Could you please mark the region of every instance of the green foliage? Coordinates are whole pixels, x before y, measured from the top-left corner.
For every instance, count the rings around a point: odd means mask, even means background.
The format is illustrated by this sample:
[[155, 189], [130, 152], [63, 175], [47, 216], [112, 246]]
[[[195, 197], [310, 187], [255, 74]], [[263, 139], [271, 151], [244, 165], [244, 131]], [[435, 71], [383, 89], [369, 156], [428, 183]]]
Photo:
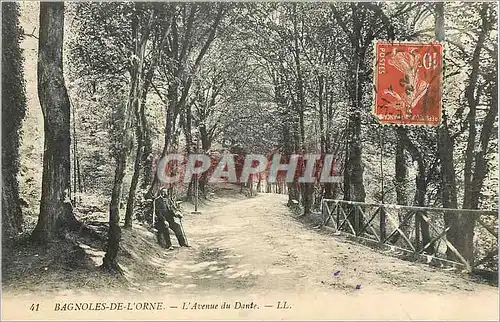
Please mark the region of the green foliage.
[[26, 98], [23, 65], [24, 60], [20, 46], [22, 31], [19, 24], [19, 7], [16, 2], [2, 3], [2, 213], [3, 231], [6, 236], [16, 235], [22, 228], [22, 217], [19, 192], [18, 176], [20, 168], [19, 151], [22, 122], [26, 113]]
[[123, 155], [127, 155], [131, 152], [133, 144], [133, 137], [131, 123], [131, 112], [126, 102], [126, 97], [123, 92], [122, 95], [114, 96], [109, 95], [107, 100], [102, 103], [110, 106], [109, 110], [111, 111], [109, 127], [109, 132], [111, 139], [111, 143], [110, 154], [116, 159]]
[[20, 46], [22, 34], [22, 30], [19, 24], [19, 5], [14, 2], [9, 3], [2, 3], [2, 99], [2, 140], [10, 139], [8, 145], [4, 140], [3, 159], [4, 167], [12, 167], [13, 172], [17, 172], [19, 165], [19, 161], [17, 153], [21, 125], [26, 113], [26, 99], [23, 66], [24, 60]]
[[[70, 51], [71, 76], [76, 97], [79, 136], [88, 148], [84, 148], [85, 160], [91, 160], [98, 155], [111, 155], [132, 145], [131, 133], [122, 131], [118, 107], [125, 107], [134, 49], [134, 16], [138, 19], [138, 35], [142, 33], [149, 16], [154, 11], [155, 22], [146, 53], [146, 66], [151, 63], [152, 54], [158, 48], [162, 33], [170, 29], [152, 81], [152, 89], [146, 99], [146, 112], [151, 140], [157, 155], [162, 151], [166, 110], [177, 108], [179, 113], [173, 122], [172, 135], [182, 151], [184, 142], [179, 138], [186, 114], [191, 110], [193, 137], [204, 127], [210, 134], [215, 148], [241, 147], [248, 151], [263, 152], [282, 149], [304, 130], [304, 142], [300, 142], [308, 151], [320, 151], [323, 139], [327, 149], [342, 156], [345, 152], [353, 56], [362, 53], [363, 65], [359, 73], [361, 90], [361, 138], [369, 200], [381, 200], [380, 181], [384, 175], [386, 202], [395, 202], [393, 167], [397, 133], [391, 128], [382, 129], [371, 113], [372, 91], [373, 40], [393, 38], [397, 40], [428, 41], [434, 38], [434, 5], [425, 3], [251, 3], [218, 5], [206, 3], [146, 4], [139, 6], [129, 3], [79, 3], [71, 6], [73, 18]], [[480, 4], [452, 3], [445, 5], [446, 31], [444, 108], [449, 116], [449, 127], [455, 142], [455, 163], [460, 194], [467, 128], [465, 124], [467, 109], [464, 91], [470, 71], [471, 56], [478, 33]], [[408, 130], [408, 138], [425, 163], [427, 186], [426, 203], [431, 206], [440, 206], [440, 169], [438, 165], [436, 130], [428, 128], [413, 128]], [[480, 91], [477, 124], [480, 131], [492, 99], [489, 88], [494, 81], [496, 70], [496, 38], [493, 24], [481, 55], [481, 71], [476, 88]], [[489, 161], [487, 181], [483, 186], [483, 205], [492, 205], [496, 199], [496, 162], [497, 140], [495, 127], [486, 157]], [[213, 40], [203, 58], [199, 58], [218, 12], [222, 8], [224, 14]], [[409, 163], [409, 192], [413, 193], [417, 164]], [[97, 160], [93, 171], [105, 175], [105, 157]], [[491, 17], [496, 17], [496, 10], [492, 5]], [[123, 144], [112, 143], [124, 138]], [[180, 105], [185, 94], [185, 107]], [[407, 150], [408, 159], [415, 159]]]
[[133, 3], [78, 3], [71, 6], [72, 23], [75, 36], [69, 41], [72, 72], [85, 80], [95, 87], [99, 82], [114, 79], [124, 82], [130, 64], [129, 59], [133, 51], [133, 41], [130, 21], [133, 11]]

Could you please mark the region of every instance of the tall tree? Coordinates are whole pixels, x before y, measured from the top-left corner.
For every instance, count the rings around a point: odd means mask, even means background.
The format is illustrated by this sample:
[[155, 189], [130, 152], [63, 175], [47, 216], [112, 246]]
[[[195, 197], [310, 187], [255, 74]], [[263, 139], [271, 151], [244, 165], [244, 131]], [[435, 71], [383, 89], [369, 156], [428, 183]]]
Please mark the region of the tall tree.
[[2, 3], [2, 110], [2, 222], [4, 239], [15, 235], [22, 230], [22, 214], [20, 204], [19, 188], [17, 176], [19, 172], [19, 149], [21, 124], [26, 112], [26, 99], [24, 82], [22, 49], [19, 44], [21, 37], [21, 29], [19, 25], [19, 5], [14, 2]]
[[[123, 186], [123, 180], [126, 172], [127, 160], [130, 154], [132, 147], [132, 126], [133, 104], [134, 96], [128, 95], [128, 100], [124, 103], [124, 97], [119, 97], [113, 112], [111, 132], [113, 146], [112, 147], [112, 153], [115, 163], [114, 181], [109, 208], [109, 226], [107, 250], [103, 260], [102, 267], [111, 272], [123, 273], [117, 262], [119, 247], [121, 236], [121, 229], [119, 225], [120, 219], [120, 202]], [[132, 91], [136, 85], [132, 81], [129, 90]]]
[[[124, 99], [129, 102], [127, 106], [133, 110], [131, 122], [134, 126], [136, 143], [135, 157], [132, 176], [129, 189], [125, 215], [125, 227], [131, 227], [135, 203], [135, 197], [141, 173], [149, 174], [149, 170], [141, 171], [151, 152], [151, 131], [148, 127], [147, 111], [147, 95], [151, 88], [159, 58], [165, 46], [170, 27], [172, 5], [160, 3], [142, 3], [136, 2], [115, 4], [79, 3], [74, 7], [75, 13], [73, 22], [78, 32], [70, 45], [72, 58], [71, 64], [78, 76], [77, 80], [79, 88], [87, 88], [94, 101], [96, 96], [102, 99], [101, 93], [105, 95], [112, 95], [109, 89], [129, 87], [128, 96]], [[111, 24], [103, 24], [102, 20], [111, 19]], [[99, 52], [102, 47], [108, 48], [105, 53]], [[120, 153], [112, 151], [115, 160]], [[120, 139], [112, 133], [112, 140]], [[112, 186], [117, 184], [114, 178]], [[95, 101], [90, 104], [95, 105]]]
[[38, 94], [44, 118], [44, 145], [42, 187], [40, 210], [37, 224], [32, 234], [32, 239], [41, 242], [48, 242], [54, 239], [62, 228], [74, 219], [71, 209], [70, 196], [70, 103], [63, 76], [63, 49], [64, 27], [64, 2], [40, 2], [40, 18], [38, 60]]
[[135, 200], [135, 196], [141, 171], [146, 141], [146, 129], [147, 123], [145, 115], [145, 109], [146, 99], [164, 42], [169, 31], [168, 27], [166, 31], [160, 30], [155, 38], [153, 56], [149, 65], [149, 70], [145, 65], [145, 61], [146, 49], [151, 32], [152, 34], [153, 23], [157, 22], [155, 18], [156, 10], [151, 11], [150, 15], [144, 19], [145, 23], [140, 24], [140, 19], [138, 13], [143, 8], [141, 4], [135, 2], [135, 11], [132, 20], [132, 37], [134, 40], [134, 47], [133, 56], [137, 57], [137, 61], [131, 66], [130, 73], [134, 86], [130, 91], [132, 107], [134, 111], [135, 120], [136, 148], [136, 154], [134, 164], [134, 169], [128, 195], [125, 217], [125, 222], [124, 226], [128, 228], [132, 227], [132, 218], [134, 210]]
[[[442, 116], [442, 123], [437, 130], [437, 134], [438, 142], [437, 142], [440, 165], [442, 196], [442, 203], [444, 208], [458, 208], [458, 200], [456, 182], [456, 175], [454, 162], [454, 137], [450, 134], [449, 117], [445, 109], [443, 109]], [[435, 4], [435, 37], [437, 41], [445, 41], [445, 32], [444, 3], [439, 2]], [[445, 225], [450, 228], [447, 238], [451, 241], [452, 244], [456, 244], [456, 239], [460, 238], [456, 233], [460, 226], [456, 216], [452, 213], [444, 213], [444, 219]], [[454, 258], [454, 254], [449, 248], [446, 255], [450, 258]]]
[[[467, 132], [464, 167], [464, 191], [462, 208], [469, 209], [478, 209], [484, 181], [488, 171], [488, 154], [490, 150], [490, 140], [494, 132], [496, 118], [498, 113], [497, 98], [497, 72], [494, 68], [488, 68], [488, 64], [492, 66], [497, 66], [497, 54], [489, 52], [487, 46], [490, 36], [490, 32], [495, 29], [495, 9], [491, 4], [483, 3], [478, 7], [478, 21], [479, 27], [476, 35], [472, 53], [468, 58], [470, 68], [465, 89], [465, 100], [464, 104], [469, 109], [464, 121], [464, 128]], [[468, 215], [455, 215], [455, 217], [446, 219], [451, 227], [448, 238], [461, 254], [472, 264], [474, 256], [473, 252], [474, 246], [474, 229], [476, 221], [476, 217]], [[438, 4], [436, 10], [442, 10], [442, 4]], [[485, 108], [485, 112], [479, 110], [482, 104]], [[449, 252], [450, 257], [454, 258], [454, 254]], [[493, 46], [496, 47], [496, 41], [493, 41]]]
[[[212, 9], [212, 5], [192, 3], [175, 6], [173, 17], [171, 21], [171, 30], [167, 38], [167, 45], [162, 56], [161, 65], [159, 74], [163, 82], [154, 87], [156, 92], [166, 107], [164, 143], [161, 155], [162, 158], [171, 151], [177, 138], [177, 121], [179, 117], [184, 118], [184, 128], [187, 142], [186, 146], [189, 150], [192, 146], [191, 127], [192, 123], [191, 106], [187, 101], [196, 75], [199, 71], [202, 62], [216, 36], [224, 16], [227, 11], [227, 5], [220, 3]], [[156, 171], [147, 195], [151, 197], [156, 193], [161, 184]]]
[[351, 26], [351, 31], [346, 23], [345, 19], [337, 9], [336, 5], [332, 5], [332, 11], [337, 21], [344, 31], [350, 42], [350, 59], [348, 60], [349, 76], [346, 81], [346, 85], [348, 89], [349, 105], [347, 135], [347, 148], [344, 173], [344, 199], [348, 200], [365, 201], [366, 194], [363, 179], [362, 149], [361, 140], [361, 116], [363, 108], [363, 104], [362, 100], [364, 88], [366, 81], [366, 65], [365, 58], [368, 45], [372, 40], [373, 34], [367, 39], [363, 39], [363, 30], [364, 24], [369, 18], [362, 4], [356, 4], [352, 3], [349, 8], [350, 13], [349, 18]]

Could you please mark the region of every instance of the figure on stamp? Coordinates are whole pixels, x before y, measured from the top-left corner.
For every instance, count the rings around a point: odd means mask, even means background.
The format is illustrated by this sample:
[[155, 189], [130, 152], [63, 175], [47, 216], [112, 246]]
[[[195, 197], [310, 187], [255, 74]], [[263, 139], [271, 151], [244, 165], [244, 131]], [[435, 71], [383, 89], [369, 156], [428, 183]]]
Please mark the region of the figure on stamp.
[[411, 115], [413, 109], [427, 92], [429, 85], [425, 80], [420, 79], [418, 74], [421, 62], [421, 55], [413, 50], [409, 50], [409, 52], [396, 52], [389, 58], [389, 65], [393, 66], [403, 74], [403, 78], [399, 80], [399, 85], [402, 86], [404, 91], [401, 93], [397, 93], [392, 87], [384, 90], [384, 94], [389, 94], [395, 99], [393, 103], [397, 110], [401, 110], [403, 108], [407, 115]]

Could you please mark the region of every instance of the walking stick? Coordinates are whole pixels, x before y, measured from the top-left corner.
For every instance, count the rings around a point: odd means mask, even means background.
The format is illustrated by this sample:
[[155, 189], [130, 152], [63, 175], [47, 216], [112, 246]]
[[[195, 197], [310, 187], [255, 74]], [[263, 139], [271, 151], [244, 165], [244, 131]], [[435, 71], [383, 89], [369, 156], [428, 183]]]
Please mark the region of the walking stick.
[[155, 225], [155, 202], [157, 198], [153, 198], [153, 205], [152, 220], [152, 227], [155, 228], [154, 225], [155, 227], [154, 223]]
[[184, 230], [182, 222], [182, 218], [179, 218], [179, 223], [181, 230], [182, 233], [184, 237], [186, 245], [189, 246], [188, 240]]

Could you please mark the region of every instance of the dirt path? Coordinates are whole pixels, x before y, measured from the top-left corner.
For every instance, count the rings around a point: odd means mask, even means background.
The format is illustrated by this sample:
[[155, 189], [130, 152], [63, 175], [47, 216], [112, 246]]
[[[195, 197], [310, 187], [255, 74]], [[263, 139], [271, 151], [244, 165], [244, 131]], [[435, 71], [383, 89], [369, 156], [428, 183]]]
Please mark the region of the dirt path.
[[[347, 296], [372, 298], [372, 304], [378, 303], [375, 299], [393, 299], [389, 307], [409, 306], [398, 313], [381, 316], [388, 318], [454, 318], [462, 316], [472, 318], [498, 316], [498, 290], [493, 287], [473, 282], [456, 274], [422, 264], [408, 262], [378, 253], [364, 246], [345, 241], [341, 238], [318, 232], [293, 218], [285, 205], [287, 196], [272, 194], [262, 194], [253, 198], [206, 207], [199, 216], [187, 214], [184, 225], [193, 248], [188, 250], [178, 249], [164, 264], [166, 278], [162, 285], [166, 293], [171, 292], [204, 295], [219, 293], [250, 294], [266, 296], [278, 293], [292, 295]], [[469, 308], [467, 314], [461, 311], [462, 303]], [[434, 305], [438, 312], [432, 314]]]
[[226, 290], [254, 288], [258, 290], [273, 289], [296, 292], [331, 289], [340, 290], [347, 293], [356, 291], [356, 284], [366, 291], [386, 291], [391, 290], [410, 291], [415, 290], [442, 293], [461, 291], [494, 291], [494, 287], [478, 284], [452, 273], [425, 265], [401, 260], [378, 253], [367, 247], [346, 241], [339, 237], [318, 232], [293, 218], [285, 205], [286, 197], [274, 194], [262, 194], [257, 197], [230, 203], [220, 206], [209, 206], [199, 215], [188, 214], [184, 220], [184, 225], [193, 248], [189, 250], [176, 249], [173, 260], [169, 259], [164, 266], [168, 277], [178, 281], [179, 285], [187, 283], [200, 290], [212, 292], [214, 287]]
[[[294, 218], [286, 206], [286, 195], [262, 194], [249, 199], [219, 198], [202, 208], [202, 214], [190, 214], [188, 210], [183, 221], [191, 248], [178, 248], [168, 252], [137, 245], [135, 250], [142, 253], [133, 255], [157, 267], [157, 271], [149, 277], [137, 267], [131, 266], [127, 270], [127, 276], [133, 286], [129, 288], [133, 295], [106, 294], [100, 290], [94, 293], [66, 291], [47, 301], [46, 307], [52, 307], [57, 299], [63, 300], [86, 299], [96, 301], [97, 294], [105, 301], [122, 295], [123, 301], [138, 301], [141, 296], [148, 301], [160, 300], [172, 305], [169, 313], [153, 312], [149, 315], [135, 311], [124, 313], [119, 318], [141, 319], [370, 319], [427, 319], [498, 320], [498, 290], [494, 287], [476, 283], [453, 273], [387, 256], [368, 248], [316, 230]], [[258, 303], [258, 309], [204, 310], [180, 310], [183, 305], [220, 303], [224, 302]], [[145, 230], [142, 236], [134, 229], [137, 244], [144, 240], [154, 246], [152, 235]], [[74, 317], [93, 319], [103, 318], [102, 312], [86, 312]], [[277, 309], [277, 301], [287, 301], [290, 309]], [[60, 319], [60, 313], [48, 310], [46, 313]], [[137, 258], [129, 263], [138, 263]]]

